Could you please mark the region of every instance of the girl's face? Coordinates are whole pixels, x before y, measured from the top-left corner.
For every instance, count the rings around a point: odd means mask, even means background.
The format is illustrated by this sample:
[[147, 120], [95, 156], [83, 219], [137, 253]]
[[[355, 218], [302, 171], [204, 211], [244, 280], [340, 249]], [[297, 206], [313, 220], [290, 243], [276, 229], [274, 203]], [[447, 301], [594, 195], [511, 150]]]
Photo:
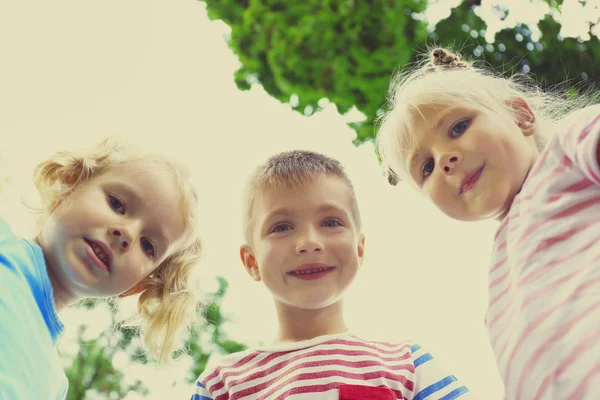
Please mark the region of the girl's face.
[[493, 218], [500, 219], [508, 212], [514, 197], [519, 191], [538, 153], [532, 138], [527, 138], [535, 132], [535, 116], [525, 101], [517, 99], [513, 105], [516, 119], [481, 109], [454, 107], [426, 106], [420, 108], [421, 114], [417, 116], [414, 131], [416, 146], [408, 152], [407, 167], [412, 178], [426, 196], [430, 198], [442, 212], [454, 219], [470, 221]]
[[139, 283], [156, 269], [164, 260], [181, 246], [185, 237], [186, 223], [181, 211], [181, 195], [174, 176], [163, 164], [148, 159], [130, 162], [94, 177], [75, 189], [46, 220], [38, 238], [44, 253], [55, 291], [59, 290], [71, 301], [84, 297], [107, 297], [121, 294]]

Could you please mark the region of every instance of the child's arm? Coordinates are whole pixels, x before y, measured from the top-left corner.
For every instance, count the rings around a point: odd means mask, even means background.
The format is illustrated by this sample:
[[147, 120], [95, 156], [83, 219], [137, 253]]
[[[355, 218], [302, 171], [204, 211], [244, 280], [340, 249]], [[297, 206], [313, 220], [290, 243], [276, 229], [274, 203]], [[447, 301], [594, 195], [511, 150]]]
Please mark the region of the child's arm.
[[431, 355], [417, 344], [413, 344], [411, 348], [415, 370], [415, 381], [414, 394], [412, 400], [431, 399], [437, 399], [450, 400], [459, 398], [462, 400], [472, 398], [467, 388], [453, 375], [448, 373]]
[[580, 168], [586, 178], [600, 186], [600, 105], [595, 105], [579, 111], [566, 118], [567, 123], [565, 126], [566, 131], [561, 133], [560, 144], [568, 159]]

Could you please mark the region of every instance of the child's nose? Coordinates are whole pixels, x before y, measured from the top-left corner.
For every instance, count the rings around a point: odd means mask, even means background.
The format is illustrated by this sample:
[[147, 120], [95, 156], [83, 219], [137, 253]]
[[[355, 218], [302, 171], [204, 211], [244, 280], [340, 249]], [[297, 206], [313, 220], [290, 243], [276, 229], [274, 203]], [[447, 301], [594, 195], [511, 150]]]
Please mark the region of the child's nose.
[[313, 252], [318, 252], [322, 251], [321, 247], [317, 245], [309, 244], [305, 244], [307, 245], [299, 246], [297, 247], [297, 251], [299, 254], [303, 254]]
[[129, 248], [132, 242], [131, 235], [127, 229], [121, 228], [116, 229], [112, 229], [111, 234], [119, 249], [126, 250]]
[[323, 246], [322, 245], [315, 235], [307, 235], [302, 238], [297, 242], [296, 251], [299, 254], [304, 254], [314, 252], [318, 252], [322, 251]]
[[438, 164], [441, 170], [444, 174], [448, 175], [452, 174], [453, 171], [457, 164], [460, 162], [461, 158], [459, 154], [455, 152], [450, 153], [446, 153], [440, 156]]

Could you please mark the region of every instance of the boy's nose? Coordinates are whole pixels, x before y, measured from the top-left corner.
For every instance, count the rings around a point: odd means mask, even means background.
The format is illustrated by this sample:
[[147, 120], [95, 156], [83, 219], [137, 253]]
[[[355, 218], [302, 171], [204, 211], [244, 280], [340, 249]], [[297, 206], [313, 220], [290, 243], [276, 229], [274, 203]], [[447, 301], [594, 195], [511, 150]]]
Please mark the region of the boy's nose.
[[313, 252], [320, 252], [321, 250], [322, 249], [318, 246], [301, 246], [297, 248], [297, 252], [300, 254], [303, 254]]
[[323, 247], [321, 243], [315, 238], [309, 237], [310, 238], [305, 238], [298, 241], [296, 248], [296, 252], [299, 254], [304, 254], [314, 252], [321, 252]]

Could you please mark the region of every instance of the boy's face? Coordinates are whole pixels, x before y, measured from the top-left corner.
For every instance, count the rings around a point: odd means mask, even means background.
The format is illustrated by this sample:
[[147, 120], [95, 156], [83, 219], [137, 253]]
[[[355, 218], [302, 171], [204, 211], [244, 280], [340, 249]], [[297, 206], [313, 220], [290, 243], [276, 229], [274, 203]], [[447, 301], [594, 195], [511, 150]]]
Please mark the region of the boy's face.
[[89, 180], [74, 190], [45, 221], [38, 239], [50, 269], [58, 284], [74, 297], [105, 297], [117, 295], [129, 289], [144, 279], [181, 244], [186, 232], [186, 224], [180, 210], [181, 194], [172, 173], [156, 162], [140, 160], [114, 168]]
[[362, 262], [364, 249], [364, 236], [359, 233], [357, 223], [353, 214], [350, 199], [350, 189], [343, 180], [335, 176], [322, 176], [300, 187], [265, 190], [257, 196], [254, 206], [251, 233], [251, 245], [241, 246], [240, 255], [247, 270], [253, 279], [263, 282], [280, 305], [304, 309], [320, 309], [337, 302], [354, 278]]
[[517, 101], [513, 106], [517, 120], [481, 109], [449, 107], [420, 107], [421, 116], [416, 116], [414, 131], [417, 147], [408, 154], [408, 170], [413, 180], [441, 211], [452, 218], [460, 220], [479, 220], [493, 218], [500, 219], [508, 212], [514, 197], [519, 191], [538, 153], [532, 138], [527, 138], [535, 133], [535, 116], [524, 101]]

